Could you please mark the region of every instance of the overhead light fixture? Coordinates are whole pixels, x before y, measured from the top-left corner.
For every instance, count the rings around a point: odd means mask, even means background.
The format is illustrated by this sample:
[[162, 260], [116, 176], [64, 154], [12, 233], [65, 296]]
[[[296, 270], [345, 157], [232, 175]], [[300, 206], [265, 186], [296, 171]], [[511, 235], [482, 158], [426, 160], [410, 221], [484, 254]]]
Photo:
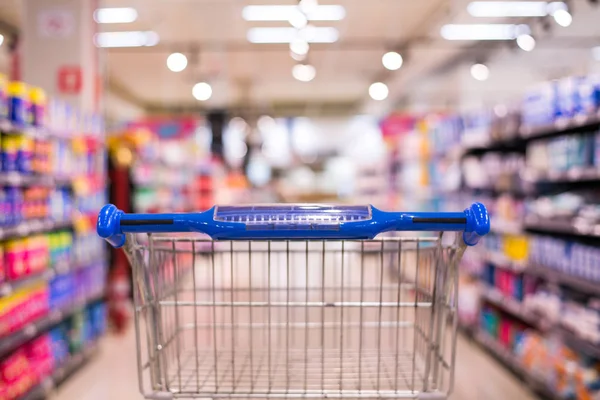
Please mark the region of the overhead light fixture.
[[307, 26], [308, 22], [308, 20], [305, 14], [303, 13], [298, 9], [296, 9], [296, 10], [293, 14], [288, 20], [289, 22], [293, 27], [297, 29], [301, 29]]
[[470, 15], [476, 17], [542, 17], [548, 15], [548, 2], [544, 1], [473, 1], [467, 5], [467, 10]]
[[553, 15], [555, 11], [560, 9], [564, 10], [568, 10], [567, 4], [563, 1], [556, 1], [552, 2], [542, 1], [472, 1], [467, 6], [467, 10], [470, 15], [476, 17], [543, 17], [549, 15]]
[[291, 52], [300, 56], [305, 56], [308, 52], [310, 47], [307, 41], [303, 39], [294, 39], [294, 40], [290, 42], [290, 48]]
[[401, 55], [399, 53], [395, 52], [388, 52], [383, 55], [382, 59], [382, 63], [385, 68], [389, 70], [397, 70], [401, 67], [403, 63], [403, 59]]
[[592, 49], [592, 54], [593, 58], [597, 61], [600, 61], [600, 46], [598, 46], [593, 48]]
[[521, 34], [529, 34], [531, 31], [528, 25], [518, 24], [449, 24], [441, 26], [440, 35], [447, 40], [513, 40]]
[[155, 46], [159, 41], [159, 37], [157, 33], [153, 31], [122, 31], [120, 32], [102, 32], [94, 35], [94, 42], [97, 47], [113, 48], [120, 47], [132, 47]]
[[308, 26], [299, 32], [294, 27], [262, 27], [250, 28], [247, 33], [247, 40], [252, 43], [266, 44], [283, 43], [291, 43], [294, 39], [303, 38], [309, 43], [335, 43], [339, 38], [339, 33], [337, 29], [332, 27], [320, 27]]
[[381, 82], [378, 82], [371, 84], [369, 88], [369, 93], [370, 97], [374, 100], [379, 101], [385, 100], [388, 96], [389, 94], [389, 90], [386, 84], [385, 84]]
[[299, 5], [300, 9], [305, 13], [309, 13], [313, 12], [319, 7], [318, 0], [300, 0]]
[[245, 21], [289, 21], [299, 13], [305, 15], [307, 20], [312, 21], [338, 21], [344, 19], [346, 15], [345, 7], [339, 5], [317, 5], [314, 7], [302, 8], [302, 2], [299, 6], [291, 5], [249, 5], [244, 7], [242, 11], [242, 16]]
[[302, 82], [309, 82], [314, 79], [316, 75], [316, 71], [315, 67], [309, 64], [295, 64], [292, 70], [292, 74], [295, 79]]
[[94, 21], [98, 23], [130, 23], [136, 21], [138, 16], [136, 9], [129, 7], [124, 7], [122, 8], [100, 8], [95, 10], [93, 14]]
[[571, 14], [570, 14], [568, 10], [562, 9], [560, 9], [555, 12], [554, 11], [553, 17], [556, 23], [561, 26], [563, 27], [567, 27], [571, 25], [573, 19]]
[[168, 56], [167, 61], [167, 66], [171, 71], [176, 72], [180, 72], [184, 70], [187, 66], [188, 62], [187, 58], [184, 54], [180, 53], [173, 53]]
[[212, 95], [212, 88], [208, 83], [204, 82], [199, 82], [194, 85], [192, 91], [193, 96], [196, 100], [201, 101], [205, 101], [209, 99]]
[[299, 54], [295, 53], [292, 51], [290, 51], [290, 57], [296, 61], [303, 61], [307, 58], [307, 54]]
[[522, 34], [517, 37], [516, 41], [518, 46], [523, 50], [528, 52], [532, 51], [535, 47], [536, 43], [534, 37], [528, 34]]
[[489, 78], [490, 72], [488, 67], [484, 64], [480, 63], [476, 63], [471, 66], [470, 72], [472, 76], [475, 80], [481, 81], [485, 81]]

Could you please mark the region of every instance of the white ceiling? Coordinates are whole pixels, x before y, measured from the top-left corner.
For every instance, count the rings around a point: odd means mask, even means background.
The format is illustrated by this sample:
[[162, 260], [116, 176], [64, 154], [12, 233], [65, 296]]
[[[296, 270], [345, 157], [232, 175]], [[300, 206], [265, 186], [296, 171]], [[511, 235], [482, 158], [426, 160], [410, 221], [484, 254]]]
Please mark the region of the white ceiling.
[[[362, 110], [380, 113], [393, 109], [401, 97], [408, 96], [412, 99], [419, 95], [419, 102], [444, 99], [444, 104], [460, 101], [462, 91], [488, 91], [490, 98], [499, 88], [507, 92], [522, 90], [523, 82], [510, 86], [510, 76], [519, 73], [519, 69], [527, 70], [527, 75], [541, 79], [589, 69], [590, 61], [588, 46], [579, 40], [572, 48], [552, 47], [553, 36], [600, 36], [600, 10], [588, 5], [587, 0], [573, 0], [574, 24], [566, 29], [553, 26], [550, 33], [540, 33], [539, 48], [531, 53], [503, 49], [490, 51], [492, 44], [473, 48], [474, 43], [453, 43], [439, 40], [439, 27], [444, 23], [488, 22], [469, 17], [465, 11], [468, 0], [320, 0], [320, 4], [342, 4], [346, 9], [346, 18], [338, 22], [314, 22], [315, 26], [333, 26], [340, 31], [340, 40], [332, 44], [312, 45], [308, 60], [316, 67], [317, 75], [312, 82], [304, 83], [294, 80], [290, 72], [294, 64], [286, 45], [249, 44], [246, 39], [247, 28], [261, 26], [288, 26], [287, 22], [247, 22], [242, 19], [242, 7], [249, 4], [295, 4], [297, 0], [105, 0], [100, 3], [106, 7], [135, 7], [139, 14], [138, 20], [132, 24], [103, 25], [102, 30], [155, 30], [160, 36], [159, 46], [144, 48], [110, 49], [106, 53], [107, 75], [113, 87], [131, 95], [145, 105], [196, 107], [199, 103], [192, 97], [191, 88], [195, 82], [205, 80], [213, 85], [213, 97], [203, 107], [251, 106], [265, 111], [290, 104], [302, 107], [303, 113], [318, 113], [329, 104], [345, 106], [358, 105]], [[464, 67], [482, 55], [502, 71], [492, 69], [490, 81], [477, 86], [465, 85]], [[402, 69], [394, 72], [386, 71], [381, 64], [381, 55], [404, 44], [408, 47], [400, 48], [406, 61]], [[166, 57], [175, 50], [189, 55], [190, 63], [185, 71], [176, 74], [166, 68]], [[0, 19], [18, 25], [20, 0], [0, 0]], [[390, 86], [390, 98], [383, 102], [374, 102], [367, 97], [368, 86], [376, 80], [382, 80]], [[441, 78], [431, 74], [452, 60], [461, 58], [463, 63], [454, 63], [454, 69], [446, 70]]]

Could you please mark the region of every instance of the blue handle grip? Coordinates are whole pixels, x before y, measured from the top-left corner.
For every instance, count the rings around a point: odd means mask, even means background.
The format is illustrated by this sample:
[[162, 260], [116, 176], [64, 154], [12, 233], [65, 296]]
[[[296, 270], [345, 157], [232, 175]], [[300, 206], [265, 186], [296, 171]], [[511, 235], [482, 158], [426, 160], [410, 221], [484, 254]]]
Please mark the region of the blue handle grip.
[[274, 240], [289, 239], [371, 239], [383, 232], [392, 231], [463, 231], [463, 241], [470, 246], [475, 245], [490, 229], [489, 215], [484, 205], [480, 203], [475, 203], [463, 212], [445, 213], [426, 213], [387, 212], [379, 210], [372, 206], [343, 206], [293, 205], [266, 206], [214, 207], [204, 212], [194, 213], [150, 214], [127, 214], [110, 204], [103, 207], [98, 218], [97, 233], [115, 247], [121, 247], [125, 242], [125, 233], [146, 233], [197, 232], [204, 233], [216, 240], [253, 240], [270, 239]]

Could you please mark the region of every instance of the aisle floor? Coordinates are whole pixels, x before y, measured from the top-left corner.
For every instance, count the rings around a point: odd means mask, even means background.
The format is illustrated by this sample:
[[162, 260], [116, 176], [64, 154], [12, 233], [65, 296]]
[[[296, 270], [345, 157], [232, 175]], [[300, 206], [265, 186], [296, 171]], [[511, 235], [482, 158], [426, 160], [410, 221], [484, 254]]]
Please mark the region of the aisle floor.
[[[133, 331], [129, 331], [126, 335], [119, 336], [111, 335], [103, 340], [99, 354], [87, 365], [62, 386], [54, 398], [64, 400], [104, 400], [108, 399], [131, 400], [142, 400], [138, 392], [135, 353], [135, 337]], [[503, 400], [507, 399], [520, 400], [531, 400], [538, 399], [522, 383], [487, 354], [476, 344], [463, 337], [459, 336], [456, 378], [456, 388], [451, 400]]]

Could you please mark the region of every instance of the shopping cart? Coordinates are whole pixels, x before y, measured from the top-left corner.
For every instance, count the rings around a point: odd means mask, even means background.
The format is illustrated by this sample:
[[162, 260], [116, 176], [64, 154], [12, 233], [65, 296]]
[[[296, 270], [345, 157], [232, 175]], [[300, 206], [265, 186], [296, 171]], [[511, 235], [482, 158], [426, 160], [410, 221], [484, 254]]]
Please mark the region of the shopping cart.
[[[489, 219], [485, 207], [477, 202], [461, 213], [413, 213], [383, 212], [371, 206], [285, 205], [265, 206], [216, 207], [205, 212], [189, 214], [126, 214], [109, 204], [100, 211], [97, 232], [115, 247], [123, 247], [133, 267], [136, 341], [140, 391], [149, 399], [196, 398], [393, 398], [443, 399], [452, 391], [456, 348], [458, 263], [467, 245], [473, 245], [489, 231]], [[455, 231], [463, 234], [427, 236], [374, 239], [379, 233], [389, 231]], [[208, 239], [188, 232], [207, 234]]]

